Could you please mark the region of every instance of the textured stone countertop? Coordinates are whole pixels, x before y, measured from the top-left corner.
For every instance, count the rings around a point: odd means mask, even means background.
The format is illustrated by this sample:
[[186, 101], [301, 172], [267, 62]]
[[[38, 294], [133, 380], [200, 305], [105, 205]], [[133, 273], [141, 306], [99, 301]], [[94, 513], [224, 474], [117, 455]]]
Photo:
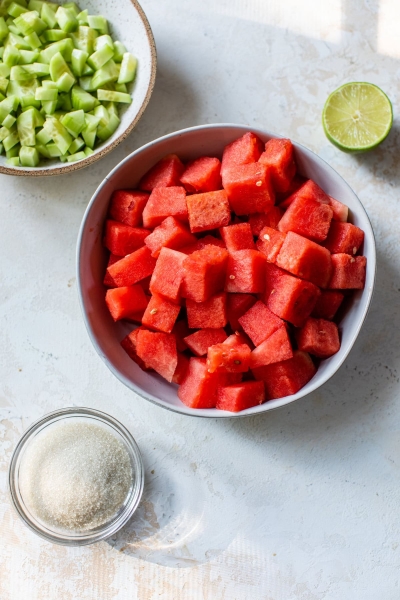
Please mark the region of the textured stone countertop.
[[[400, 3], [396, 0], [283, 0], [142, 0], [157, 42], [159, 63], [155, 92], [143, 118], [125, 143], [101, 162], [70, 176], [36, 179], [1, 176], [0, 263], [1, 281], [0, 418], [0, 600], [398, 600], [400, 552], [400, 328], [400, 205], [400, 133], [397, 119], [389, 138], [375, 151], [361, 157], [345, 155], [327, 142], [321, 126], [321, 112], [326, 96], [343, 82], [365, 80], [380, 85], [392, 99], [395, 115], [399, 106], [400, 42]], [[183, 127], [212, 122], [256, 123], [305, 144], [329, 162], [351, 185], [367, 209], [376, 235], [378, 255], [376, 290], [369, 315], [354, 349], [338, 373], [319, 391], [290, 406], [256, 418], [234, 420], [194, 419], [162, 410], [129, 391], [108, 371], [92, 348], [81, 317], [75, 278], [75, 247], [78, 230], [88, 200], [105, 175], [126, 155], [150, 140]], [[52, 546], [28, 531], [13, 512], [7, 496], [7, 468], [12, 451], [23, 429], [46, 412], [72, 404], [92, 406], [110, 413], [127, 424], [142, 449], [147, 476], [143, 501], [131, 525], [112, 540], [81, 549]]]

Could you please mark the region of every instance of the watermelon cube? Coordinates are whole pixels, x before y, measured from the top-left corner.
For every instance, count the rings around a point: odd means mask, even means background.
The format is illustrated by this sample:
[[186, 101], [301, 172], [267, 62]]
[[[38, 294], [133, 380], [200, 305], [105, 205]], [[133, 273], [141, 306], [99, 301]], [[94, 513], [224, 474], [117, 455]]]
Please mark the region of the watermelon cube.
[[238, 320], [243, 315], [254, 305], [256, 301], [255, 297], [249, 294], [241, 294], [233, 293], [235, 294], [227, 293], [227, 310], [228, 320], [231, 327], [235, 332], [240, 328], [240, 324]]
[[256, 250], [240, 250], [230, 253], [228, 261], [226, 280], [225, 287], [225, 291], [232, 293], [260, 293], [264, 291], [265, 285], [265, 270], [266, 260], [263, 254]]
[[160, 187], [168, 187], [180, 185], [180, 178], [184, 170], [184, 165], [176, 155], [171, 154], [164, 157], [158, 162], [144, 175], [140, 181], [139, 186], [141, 190], [150, 191], [150, 192], [154, 189]]
[[220, 190], [222, 186], [221, 171], [221, 163], [219, 159], [210, 157], [201, 157], [188, 163], [181, 177], [180, 181], [188, 193], [195, 193], [210, 192]]
[[189, 367], [189, 359], [185, 355], [178, 351], [178, 360], [177, 364], [172, 380], [173, 383], [180, 385], [184, 380]]
[[249, 370], [250, 362], [251, 349], [246, 343], [242, 343], [238, 336], [233, 335], [224, 342], [209, 347], [207, 354], [207, 365], [209, 372], [243, 373]]
[[209, 347], [224, 342], [228, 336], [223, 328], [215, 329], [206, 328], [208, 329], [201, 329], [185, 337], [184, 341], [189, 349], [198, 357], [206, 355]]
[[142, 324], [152, 329], [167, 333], [171, 333], [180, 311], [180, 306], [168, 300], [157, 294], [153, 294], [142, 318]]
[[218, 292], [223, 290], [224, 286], [229, 253], [226, 250], [213, 245], [207, 245], [202, 249], [194, 252], [188, 256], [183, 263], [184, 275], [182, 286], [181, 295], [197, 302], [204, 302]]
[[175, 336], [172, 334], [158, 332], [154, 332], [143, 329], [139, 329], [136, 340], [136, 351], [137, 355], [147, 366], [152, 368], [164, 378], [171, 383], [178, 363], [178, 357]]
[[255, 246], [253, 238], [253, 234], [249, 223], [237, 223], [220, 229], [221, 236], [229, 252], [246, 249], [255, 249]]
[[332, 254], [332, 275], [328, 287], [331, 289], [363, 289], [365, 285], [366, 269], [367, 258], [363, 256], [354, 257], [343, 253], [338, 254]]
[[331, 256], [329, 250], [306, 238], [293, 232], [288, 232], [283, 243], [275, 262], [277, 266], [301, 278], [311, 282], [320, 287], [326, 288], [329, 282], [332, 270], [332, 265]]
[[336, 221], [345, 222], [348, 220], [348, 216], [349, 210], [347, 206], [339, 201], [329, 196], [329, 205], [331, 206], [333, 213], [333, 219]]
[[137, 313], [146, 309], [148, 302], [147, 298], [141, 286], [139, 285], [131, 285], [107, 290], [105, 300], [108, 308], [114, 321], [122, 319], [130, 319], [136, 315]]
[[145, 238], [145, 243], [151, 251], [152, 255], [157, 258], [159, 256], [160, 252], [163, 247], [175, 249], [179, 249], [189, 244], [193, 244], [197, 242], [197, 239], [189, 231], [185, 225], [174, 217], [168, 217]]
[[265, 150], [259, 159], [259, 162], [267, 166], [269, 171], [273, 187], [278, 192], [283, 193], [287, 191], [294, 176], [296, 171], [296, 166], [294, 158], [294, 151], [292, 143], [289, 139], [279, 138], [272, 138], [265, 144]]
[[290, 359], [293, 355], [292, 345], [291, 344], [286, 327], [280, 327], [258, 346], [252, 351], [250, 359], [250, 368], [258, 367]]
[[331, 321], [323, 319], [315, 319], [310, 317], [305, 323], [303, 327], [296, 331], [296, 338], [299, 350], [309, 353], [320, 358], [327, 358], [338, 352], [340, 348], [339, 332], [336, 324]]
[[272, 206], [267, 213], [255, 213], [250, 216], [248, 222], [252, 230], [254, 236], [258, 237], [264, 227], [269, 227], [277, 230], [278, 224], [284, 213], [284, 212], [280, 207], [276, 206]]
[[144, 227], [151, 229], [161, 224], [168, 216], [173, 216], [181, 221], [188, 222], [188, 215], [186, 199], [186, 190], [181, 186], [172, 186], [170, 187], [158, 187], [153, 190], [145, 207], [143, 213], [143, 221]]
[[264, 227], [260, 233], [259, 239], [257, 240], [256, 245], [257, 249], [265, 256], [267, 261], [275, 263], [278, 255], [285, 240], [286, 234], [269, 227]]
[[247, 132], [240, 138], [226, 146], [223, 153], [221, 172], [223, 177], [224, 172], [238, 165], [242, 165], [257, 162], [259, 159], [264, 149], [264, 144], [253, 132]]
[[153, 273], [151, 277], [149, 289], [152, 294], [159, 294], [173, 302], [179, 303], [181, 286], [184, 274], [183, 263], [187, 256], [182, 253], [168, 248], [162, 248], [156, 263]]
[[145, 245], [143, 247], [128, 255], [107, 268], [107, 276], [110, 277], [116, 287], [130, 286], [138, 282], [152, 274], [156, 263], [156, 259], [152, 257], [149, 249]]
[[145, 363], [137, 354], [137, 337], [139, 332], [142, 327], [138, 327], [138, 328], [134, 330], [121, 341], [121, 345], [126, 352], [133, 361], [137, 363], [140, 368], [145, 371], [152, 370], [152, 368]]
[[125, 224], [132, 227], [136, 227], [142, 225], [142, 214], [149, 197], [148, 193], [135, 190], [117, 190], [113, 192], [110, 203], [110, 208], [109, 212], [111, 219]]
[[226, 191], [231, 209], [238, 215], [247, 215], [253, 213], [258, 213], [267, 212], [274, 205], [275, 197], [268, 171], [266, 166], [260, 163], [251, 163], [233, 167], [223, 172], [223, 186]]
[[325, 319], [330, 320], [334, 318], [336, 313], [340, 306], [344, 298], [344, 294], [340, 292], [331, 290], [322, 290], [320, 295], [311, 314], [312, 317]]
[[306, 183], [307, 179], [303, 177], [298, 174], [296, 174], [291, 181], [289, 188], [286, 192], [282, 193], [276, 192], [276, 200], [279, 205], [280, 209], [286, 209], [294, 199], [294, 193], [302, 187]]
[[175, 335], [177, 347], [178, 352], [182, 352], [188, 349], [188, 347], [184, 339], [186, 337], [190, 334], [190, 331], [187, 322], [186, 317], [176, 322], [172, 331], [173, 334]]
[[187, 255], [191, 254], [196, 251], [202, 249], [208, 245], [213, 245], [221, 248], [225, 248], [225, 244], [222, 240], [215, 237], [211, 235], [207, 235], [199, 239], [197, 239], [196, 243], [180, 248], [180, 252], [184, 253]]
[[291, 395], [296, 393], [310, 381], [315, 374], [317, 370], [311, 358], [307, 353], [299, 351], [294, 351], [292, 358], [284, 361], [252, 369], [253, 374], [256, 380], [263, 381], [265, 385], [267, 399], [276, 399]]
[[324, 241], [327, 237], [333, 214], [333, 212], [329, 204], [329, 197], [313, 181], [309, 180], [293, 195], [295, 197], [286, 211], [278, 225], [278, 229], [283, 232], [293, 231], [316, 242]]
[[225, 374], [211, 373], [208, 370], [205, 358], [197, 358], [192, 357], [189, 361], [189, 366], [185, 376], [178, 390], [178, 396], [185, 405], [192, 408], [214, 408], [217, 401], [217, 394], [219, 385], [225, 383]]
[[269, 309], [263, 302], [257, 301], [243, 316], [239, 318], [239, 322], [244, 331], [249, 337], [256, 347], [258, 346], [280, 328], [285, 326], [284, 322], [274, 314]]
[[227, 196], [224, 190], [191, 195], [187, 197], [187, 204], [189, 219], [190, 229], [192, 233], [215, 229], [229, 224], [231, 217], [231, 212]]
[[323, 244], [325, 248], [326, 248], [333, 254], [343, 253], [352, 255], [356, 255], [363, 242], [364, 238], [364, 233], [362, 229], [350, 223], [335, 221], [333, 220], [330, 227], [327, 238]]
[[237, 412], [262, 404], [265, 400], [265, 389], [263, 381], [248, 381], [242, 383], [226, 386], [220, 386], [218, 389], [216, 408], [220, 410], [224, 410], [232, 412]]
[[123, 257], [144, 246], [145, 240], [150, 233], [148, 230], [141, 228], [136, 228], [111, 220], [107, 220], [105, 233], [104, 244], [110, 251], [112, 254]]
[[321, 292], [318, 287], [310, 282], [302, 280], [287, 273], [271, 263], [267, 263], [266, 268], [266, 290], [262, 297], [265, 303], [272, 313], [285, 320], [290, 322], [296, 327], [301, 327], [310, 315]]
[[[110, 276], [106, 270], [106, 274], [104, 278], [103, 282], [106, 287], [116, 287], [114, 282], [112, 278]], [[113, 254], [110, 254], [107, 266], [107, 268], [122, 259], [121, 258], [121, 257]]]
[[210, 328], [217, 329], [224, 328], [227, 323], [226, 293], [221, 293], [215, 295], [203, 302], [198, 302], [188, 299], [186, 301], [187, 316], [189, 328], [194, 329], [205, 329]]

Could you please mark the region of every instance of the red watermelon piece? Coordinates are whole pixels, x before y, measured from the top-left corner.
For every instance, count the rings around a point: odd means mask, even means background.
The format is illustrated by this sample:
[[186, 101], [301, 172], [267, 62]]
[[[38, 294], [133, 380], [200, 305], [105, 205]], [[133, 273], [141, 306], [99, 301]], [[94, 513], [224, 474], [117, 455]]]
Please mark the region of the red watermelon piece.
[[123, 319], [129, 319], [133, 317], [138, 313], [146, 309], [148, 302], [147, 298], [141, 286], [139, 285], [131, 285], [107, 290], [105, 299], [107, 306], [114, 321], [117, 321]]
[[278, 255], [285, 240], [286, 234], [275, 230], [269, 227], [264, 227], [260, 233], [259, 239], [257, 240], [256, 245], [257, 249], [266, 257], [267, 261], [275, 263]]
[[253, 163], [258, 161], [264, 149], [264, 144], [253, 132], [247, 132], [240, 138], [227, 145], [224, 150], [222, 160], [221, 174], [235, 166]]
[[218, 292], [223, 290], [225, 280], [228, 258], [228, 253], [226, 250], [213, 245], [207, 245], [202, 249], [194, 252], [187, 257], [183, 264], [184, 276], [181, 293], [182, 296], [193, 300], [197, 302], [204, 302]]
[[144, 227], [151, 229], [158, 226], [168, 217], [173, 216], [184, 222], [188, 222], [188, 215], [186, 199], [186, 190], [181, 186], [172, 186], [167, 188], [163, 187], [154, 189], [151, 194], [143, 212], [143, 221]]
[[224, 410], [232, 412], [238, 412], [262, 404], [265, 400], [265, 388], [262, 381], [249, 381], [227, 386], [219, 386], [216, 407], [218, 410]]
[[364, 240], [364, 233], [362, 229], [350, 223], [335, 221], [333, 219], [327, 237], [323, 245], [333, 254], [343, 253], [352, 255], [356, 255]]
[[148, 193], [135, 190], [115, 190], [111, 196], [109, 213], [112, 220], [120, 222], [132, 227], [136, 227], [142, 224], [142, 214], [149, 197]]
[[303, 177], [298, 174], [296, 174], [291, 181], [289, 188], [286, 192], [282, 193], [276, 192], [276, 201], [279, 205], [280, 208], [285, 210], [290, 204], [294, 200], [293, 196], [295, 192], [301, 188], [307, 181], [307, 179]]
[[325, 319], [330, 320], [334, 318], [336, 313], [340, 306], [344, 298], [344, 294], [340, 292], [336, 291], [328, 290], [322, 290], [320, 295], [311, 314], [312, 317]]
[[226, 193], [223, 189], [218, 191], [210, 192], [199, 194], [194, 194], [187, 197], [187, 203], [189, 218], [190, 230], [194, 233], [223, 227], [229, 224], [231, 217], [230, 207]]
[[228, 336], [223, 328], [215, 329], [206, 328], [208, 329], [201, 329], [185, 337], [184, 340], [188, 348], [198, 357], [206, 355], [209, 347], [224, 342]]
[[329, 282], [332, 271], [332, 265], [331, 256], [329, 250], [306, 238], [293, 232], [288, 232], [284, 240], [281, 248], [276, 258], [276, 262], [277, 266], [320, 287], [326, 288]]
[[159, 256], [160, 252], [163, 247], [169, 248], [177, 250], [186, 245], [196, 243], [197, 239], [190, 232], [185, 225], [174, 217], [167, 217], [167, 218], [146, 237], [145, 243], [151, 251], [152, 255], [157, 258]]
[[228, 261], [226, 280], [225, 287], [225, 291], [232, 293], [261, 293], [265, 287], [265, 270], [266, 260], [263, 254], [256, 250], [240, 250], [230, 253]]
[[180, 248], [180, 252], [184, 253], [187, 255], [191, 254], [196, 251], [204, 248], [208, 245], [213, 245], [221, 248], [225, 248], [225, 244], [222, 240], [215, 237], [211, 235], [207, 235], [195, 241], [196, 243]]
[[152, 368], [145, 363], [137, 354], [136, 350], [137, 344], [137, 337], [139, 332], [142, 327], [138, 327], [138, 328], [134, 330], [129, 334], [121, 341], [121, 345], [126, 352], [133, 361], [137, 363], [140, 368], [145, 371], [152, 370]]
[[137, 355], [147, 366], [152, 368], [169, 382], [171, 382], [173, 378], [178, 362], [178, 357], [175, 336], [167, 333], [153, 332], [143, 329], [139, 329], [136, 340], [136, 349]]
[[280, 327], [258, 346], [252, 351], [250, 359], [250, 368], [258, 367], [290, 359], [293, 355], [292, 345], [291, 344], [286, 327]]
[[249, 223], [238, 223], [220, 228], [221, 237], [222, 237], [228, 251], [232, 252], [245, 249], [255, 249], [255, 246], [253, 238], [253, 234]]
[[344, 222], [348, 221], [348, 216], [349, 210], [347, 206], [339, 201], [330, 196], [329, 197], [329, 205], [331, 206], [333, 213], [333, 219], [337, 221]]
[[249, 370], [251, 350], [247, 344], [242, 342], [238, 336], [232, 335], [225, 342], [208, 347], [207, 358], [207, 365], [208, 369], [211, 373], [215, 372], [228, 373], [242, 373]]
[[187, 256], [182, 253], [168, 248], [162, 248], [156, 263], [150, 282], [150, 292], [153, 294], [159, 294], [173, 302], [179, 303], [181, 286], [184, 274], [183, 263]]
[[188, 370], [189, 366], [189, 359], [183, 354], [178, 351], [178, 360], [177, 364], [172, 380], [173, 383], [180, 385], [184, 380]]
[[142, 318], [142, 324], [152, 329], [167, 333], [171, 333], [180, 311], [180, 306], [157, 294], [153, 294]]
[[320, 358], [327, 358], [338, 352], [340, 348], [339, 332], [336, 324], [331, 321], [323, 319], [315, 319], [310, 317], [301, 329], [296, 331], [296, 338], [299, 350], [309, 353]]
[[184, 339], [186, 337], [190, 334], [190, 331], [187, 322], [186, 317], [176, 322], [172, 331], [173, 334], [175, 335], [177, 347], [178, 352], [182, 352], [188, 349], [188, 347]]
[[253, 213], [268, 212], [274, 204], [275, 197], [266, 165], [259, 163], [251, 163], [249, 164], [239, 165], [223, 172], [223, 185], [228, 197], [231, 208], [237, 215], [247, 215]]
[[[106, 287], [116, 287], [114, 282], [110, 276], [109, 275], [107, 271], [106, 270], [106, 274], [104, 278], [103, 283]], [[121, 258], [121, 257], [113, 254], [110, 254], [107, 266], [107, 268], [122, 259]]]
[[129, 286], [138, 282], [152, 274], [156, 263], [156, 259], [152, 257], [148, 248], [144, 246], [113, 264], [107, 268], [107, 274], [117, 287]]
[[176, 154], [171, 154], [164, 157], [158, 162], [144, 175], [140, 181], [139, 186], [141, 190], [150, 191], [150, 192], [154, 189], [160, 187], [168, 187], [180, 185], [180, 178], [184, 170], [184, 166]]
[[366, 269], [367, 258], [363, 256], [354, 257], [343, 253], [338, 254], [332, 254], [332, 275], [328, 287], [331, 289], [363, 289], [365, 285]]
[[186, 301], [186, 305], [189, 328], [194, 329], [204, 329], [211, 328], [215, 329], [224, 328], [227, 324], [226, 293], [220, 293], [215, 295], [203, 302], [198, 302], [188, 299]]
[[245, 332], [249, 337], [256, 347], [259, 345], [276, 331], [280, 328], [285, 326], [284, 322], [274, 314], [269, 309], [263, 302], [257, 301], [243, 316], [238, 319], [241, 326]]
[[259, 162], [267, 166], [269, 171], [273, 187], [278, 192], [283, 193], [287, 191], [294, 176], [296, 171], [296, 166], [294, 158], [294, 151], [292, 143], [289, 139], [279, 138], [272, 138], [265, 144], [265, 150], [259, 158]]
[[220, 190], [222, 186], [221, 171], [221, 163], [219, 159], [210, 157], [201, 157], [188, 163], [184, 172], [180, 180], [188, 193], [193, 193], [210, 192]]
[[214, 408], [217, 401], [217, 394], [219, 386], [227, 384], [226, 374], [210, 373], [208, 370], [205, 358], [197, 358], [192, 357], [189, 361], [189, 366], [185, 376], [178, 390], [178, 396], [183, 403], [191, 408]]
[[265, 385], [267, 399], [274, 399], [286, 397], [296, 393], [310, 381], [315, 374], [317, 369], [307, 353], [299, 351], [295, 351], [291, 359], [252, 369], [254, 375], [256, 380], [263, 381]]
[[279, 221], [280, 221], [284, 213], [279, 206], [274, 206], [266, 213], [256, 213], [249, 216], [248, 222], [252, 230], [253, 235], [257, 237], [259, 236], [263, 228], [266, 227], [277, 229]]
[[104, 244], [110, 251], [113, 254], [117, 256], [123, 257], [144, 246], [145, 240], [150, 233], [148, 230], [141, 228], [136, 228], [111, 220], [107, 220], [105, 233]]
[[254, 305], [256, 301], [255, 297], [249, 294], [235, 294], [227, 293], [227, 308], [228, 320], [231, 327], [235, 332], [240, 328], [240, 324], [238, 320], [243, 315]]

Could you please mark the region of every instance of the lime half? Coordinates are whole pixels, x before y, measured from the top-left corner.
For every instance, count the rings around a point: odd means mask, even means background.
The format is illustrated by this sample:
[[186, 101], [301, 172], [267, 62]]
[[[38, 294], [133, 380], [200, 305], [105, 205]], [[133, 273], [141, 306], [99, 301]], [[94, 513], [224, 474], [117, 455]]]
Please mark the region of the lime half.
[[343, 151], [348, 152], [365, 152], [378, 146], [387, 136], [392, 126], [393, 118], [392, 105], [386, 94], [374, 84], [362, 82], [353, 82], [345, 84], [330, 94], [324, 106], [322, 118], [325, 133], [330, 141]]

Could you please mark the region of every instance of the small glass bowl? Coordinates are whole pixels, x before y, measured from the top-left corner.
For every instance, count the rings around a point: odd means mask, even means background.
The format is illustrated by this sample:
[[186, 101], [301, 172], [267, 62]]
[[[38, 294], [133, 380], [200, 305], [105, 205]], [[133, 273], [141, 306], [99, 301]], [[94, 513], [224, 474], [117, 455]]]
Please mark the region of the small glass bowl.
[[[118, 421], [109, 415], [94, 409], [70, 407], [58, 410], [46, 415], [31, 425], [18, 442], [11, 459], [9, 470], [9, 489], [13, 505], [24, 523], [35, 533], [50, 542], [62, 545], [77, 546], [86, 545], [103, 540], [113, 535], [126, 524], [136, 510], [142, 495], [144, 483], [144, 467], [139, 449], [135, 441], [127, 429]], [[133, 476], [131, 486], [124, 502], [117, 514], [113, 516], [111, 520], [100, 526], [87, 531], [74, 533], [69, 531], [52, 529], [31, 512], [25, 502], [21, 491], [20, 480], [20, 468], [25, 452], [35, 437], [45, 429], [68, 420], [72, 420], [92, 424], [100, 425], [122, 442], [130, 457]]]

